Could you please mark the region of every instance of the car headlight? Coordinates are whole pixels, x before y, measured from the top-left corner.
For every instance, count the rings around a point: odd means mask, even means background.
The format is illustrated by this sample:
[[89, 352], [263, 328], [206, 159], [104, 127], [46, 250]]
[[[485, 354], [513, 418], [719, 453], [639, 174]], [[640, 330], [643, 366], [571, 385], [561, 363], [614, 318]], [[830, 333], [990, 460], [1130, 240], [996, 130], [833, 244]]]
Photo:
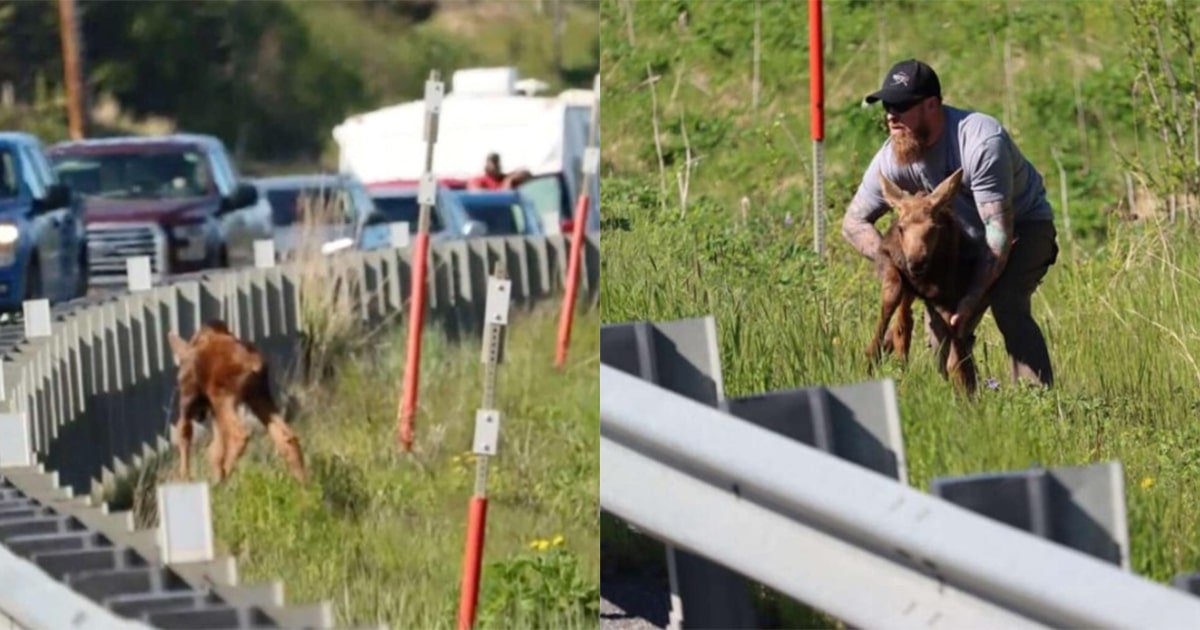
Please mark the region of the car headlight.
[[6, 247], [15, 244], [19, 239], [20, 234], [16, 225], [12, 223], [0, 223], [0, 247]]

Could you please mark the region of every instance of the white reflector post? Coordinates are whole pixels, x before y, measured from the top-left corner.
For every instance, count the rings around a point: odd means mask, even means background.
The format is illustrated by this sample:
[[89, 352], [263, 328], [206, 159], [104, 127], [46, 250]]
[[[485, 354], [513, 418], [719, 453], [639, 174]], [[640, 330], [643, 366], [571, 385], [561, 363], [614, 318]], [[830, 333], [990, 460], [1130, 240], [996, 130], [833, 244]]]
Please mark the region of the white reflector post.
[[17, 466], [33, 466], [32, 446], [27, 418], [24, 413], [6, 413], [0, 415], [0, 467]]
[[548, 212], [540, 213], [543, 229], [546, 235], [551, 236], [562, 234], [559, 213], [552, 211]]
[[410, 224], [407, 222], [394, 222], [389, 224], [389, 244], [391, 248], [400, 248], [407, 247], [410, 242]]
[[476, 455], [495, 456], [497, 452], [501, 415], [499, 411], [490, 409], [477, 409], [476, 414], [476, 420], [473, 444], [473, 451]]
[[45, 299], [25, 300], [23, 306], [25, 329], [25, 335], [28, 339], [47, 337], [51, 336], [51, 319], [49, 301]]
[[511, 280], [497, 278], [493, 276], [488, 278], [485, 318], [485, 324], [507, 325], [511, 293]]
[[152, 280], [151, 261], [149, 256], [135, 256], [126, 259], [127, 275], [127, 281], [129, 292], [138, 292], [150, 290], [152, 287]]
[[275, 245], [273, 239], [261, 239], [254, 242], [254, 253], [255, 267], [260, 269], [267, 268], [273, 268], [276, 262]]
[[157, 493], [159, 517], [159, 542], [165, 564], [211, 561], [214, 556], [213, 538], [208, 484], [203, 482], [187, 483], [165, 483], [160, 485]]

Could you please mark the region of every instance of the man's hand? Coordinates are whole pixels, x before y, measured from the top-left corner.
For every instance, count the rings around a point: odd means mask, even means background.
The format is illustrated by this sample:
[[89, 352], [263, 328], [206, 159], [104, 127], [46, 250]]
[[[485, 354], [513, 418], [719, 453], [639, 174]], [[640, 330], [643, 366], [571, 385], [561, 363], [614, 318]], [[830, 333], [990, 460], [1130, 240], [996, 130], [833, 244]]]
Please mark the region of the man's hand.
[[951, 316], [950, 323], [953, 334], [957, 337], [964, 337], [965, 329], [974, 318], [979, 302], [979, 296], [972, 294], [968, 294], [959, 303], [955, 313]]

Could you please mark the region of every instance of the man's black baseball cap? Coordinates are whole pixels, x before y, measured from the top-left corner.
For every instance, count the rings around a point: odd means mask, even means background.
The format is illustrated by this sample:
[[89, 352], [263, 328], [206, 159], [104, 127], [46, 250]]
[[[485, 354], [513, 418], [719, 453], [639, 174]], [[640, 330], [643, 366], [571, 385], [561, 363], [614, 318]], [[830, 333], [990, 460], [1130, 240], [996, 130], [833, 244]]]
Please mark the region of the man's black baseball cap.
[[896, 63], [887, 73], [880, 89], [865, 98], [868, 105], [880, 101], [891, 104], [907, 104], [931, 96], [941, 97], [941, 88], [937, 73], [928, 65], [914, 58]]

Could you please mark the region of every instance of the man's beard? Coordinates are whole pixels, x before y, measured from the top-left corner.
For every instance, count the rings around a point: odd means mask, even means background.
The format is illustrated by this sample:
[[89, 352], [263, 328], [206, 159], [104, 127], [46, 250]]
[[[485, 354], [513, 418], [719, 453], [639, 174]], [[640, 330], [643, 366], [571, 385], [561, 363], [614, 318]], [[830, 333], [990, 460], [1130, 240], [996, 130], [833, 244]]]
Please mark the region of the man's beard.
[[921, 124], [914, 130], [904, 129], [892, 135], [891, 139], [894, 157], [900, 165], [910, 165], [920, 160], [923, 155], [929, 135], [928, 125]]

